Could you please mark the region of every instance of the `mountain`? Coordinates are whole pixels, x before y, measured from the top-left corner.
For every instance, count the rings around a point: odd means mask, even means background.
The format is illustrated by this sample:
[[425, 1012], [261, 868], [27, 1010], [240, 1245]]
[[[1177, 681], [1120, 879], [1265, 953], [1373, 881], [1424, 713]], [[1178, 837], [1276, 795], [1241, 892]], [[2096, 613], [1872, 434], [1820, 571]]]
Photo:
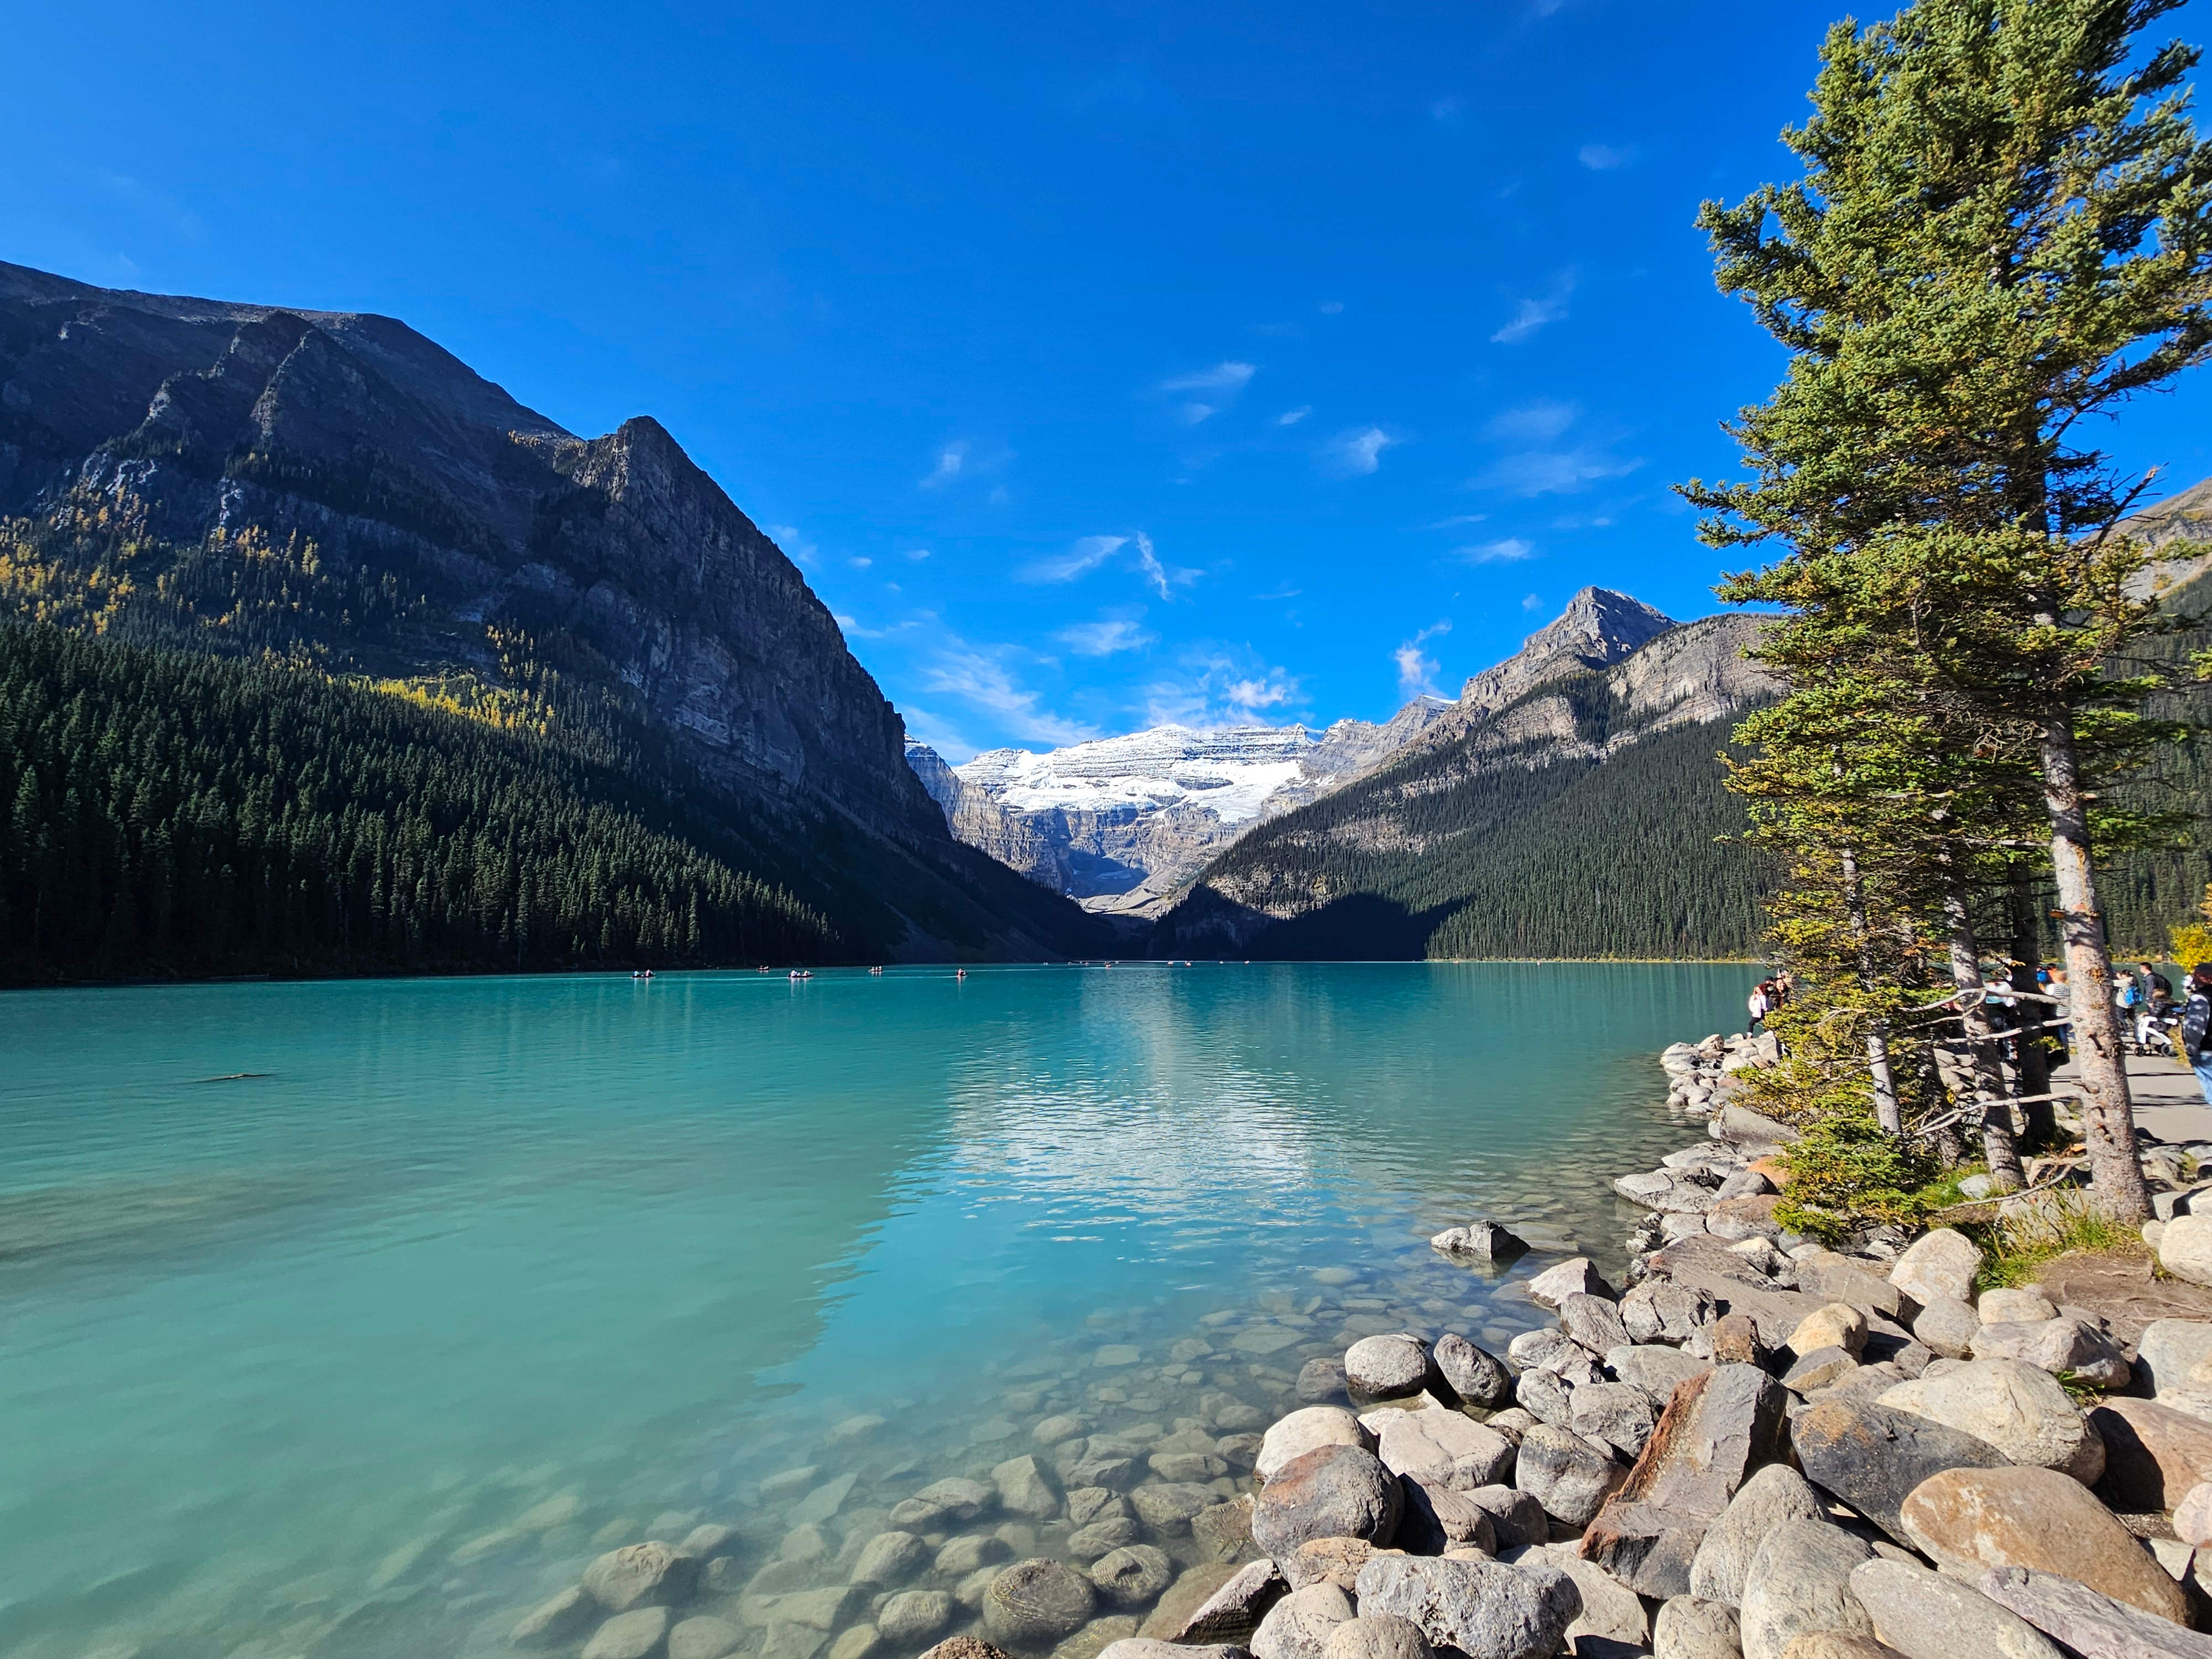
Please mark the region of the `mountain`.
[[1743, 821], [1713, 758], [1738, 716], [1775, 690], [1743, 653], [1759, 629], [1757, 618], [1733, 614], [1679, 625], [1623, 597], [1586, 589], [1560, 621], [1532, 638], [1520, 657], [1468, 682], [1468, 696], [1424, 737], [1374, 774], [1253, 830], [1210, 864], [1154, 930], [1155, 954], [1258, 957], [1694, 957], [1747, 952], [1759, 938], [1760, 876], [1741, 848], [1717, 841]]
[[161, 650], [194, 650], [260, 659], [460, 713], [498, 730], [540, 735], [683, 795], [724, 825], [736, 866], [819, 914], [851, 954], [863, 957], [1084, 954], [1102, 947], [1100, 925], [957, 840], [905, 759], [903, 725], [795, 567], [649, 417], [586, 440], [525, 407], [432, 342], [392, 319], [99, 289], [12, 264], [0, 267], [0, 612]]
[[908, 754], [959, 837], [1101, 913], [1144, 914], [1248, 827], [1294, 808], [1364, 774], [1421, 734], [1452, 704], [1425, 697], [1409, 704], [1385, 726], [1346, 719], [1316, 734], [1302, 726], [1233, 727], [1201, 732], [1174, 724], [1039, 753], [1012, 748], [988, 751], [933, 782], [934, 754], [910, 744]]

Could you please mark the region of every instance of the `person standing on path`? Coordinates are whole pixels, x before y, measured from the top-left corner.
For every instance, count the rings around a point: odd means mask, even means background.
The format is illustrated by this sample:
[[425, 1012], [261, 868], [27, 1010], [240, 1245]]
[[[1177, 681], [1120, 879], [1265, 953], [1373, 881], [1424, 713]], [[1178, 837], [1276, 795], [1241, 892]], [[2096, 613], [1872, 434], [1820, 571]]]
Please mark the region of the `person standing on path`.
[[1770, 997], [1770, 983], [1763, 980], [1755, 986], [1747, 998], [1748, 1030], [1755, 1036], [1762, 1031], [1764, 1020], [1772, 1006]]
[[2208, 1035], [2212, 1033], [2212, 963], [2198, 963], [2190, 970], [2188, 996], [2179, 1035], [2181, 1052], [2193, 1069], [2208, 1106], [2212, 1104], [2212, 1049], [2207, 1047]]

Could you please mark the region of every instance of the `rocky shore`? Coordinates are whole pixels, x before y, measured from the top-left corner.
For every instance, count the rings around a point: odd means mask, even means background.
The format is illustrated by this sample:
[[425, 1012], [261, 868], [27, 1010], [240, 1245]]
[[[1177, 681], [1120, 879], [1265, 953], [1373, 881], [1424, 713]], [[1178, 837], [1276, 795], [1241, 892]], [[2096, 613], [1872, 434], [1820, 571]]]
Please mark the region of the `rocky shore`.
[[[1395, 1328], [1410, 1304], [1345, 1266], [1255, 1310], [1224, 1310], [1164, 1349], [1102, 1342], [1082, 1372], [1006, 1387], [957, 1472], [886, 1455], [841, 1474], [804, 1463], [733, 1486], [724, 1513], [606, 1523], [576, 1579], [502, 1628], [501, 1646], [587, 1659], [1874, 1659], [2211, 1655], [2212, 1608], [2196, 1553], [2212, 1540], [2212, 1185], [2196, 1185], [2196, 1151], [2146, 1146], [2162, 1219], [2148, 1232], [2172, 1276], [2138, 1265], [1976, 1295], [1980, 1251], [1958, 1231], [1869, 1233], [1839, 1251], [1789, 1234], [1774, 1221], [1778, 1152], [1790, 1131], [1734, 1103], [1735, 1077], [1772, 1059], [1757, 1040], [1714, 1038], [1667, 1051], [1671, 1108], [1706, 1133], [1614, 1189], [1639, 1210], [1618, 1289], [1589, 1256], [1534, 1249], [1509, 1224], [1477, 1218], [1434, 1238], [1437, 1263], [1484, 1287], [1481, 1297], [1425, 1297], [1423, 1328]], [[823, 1425], [823, 1446], [884, 1445], [898, 1430], [872, 1414]], [[1342, 1347], [1288, 1366], [1333, 1324]]]

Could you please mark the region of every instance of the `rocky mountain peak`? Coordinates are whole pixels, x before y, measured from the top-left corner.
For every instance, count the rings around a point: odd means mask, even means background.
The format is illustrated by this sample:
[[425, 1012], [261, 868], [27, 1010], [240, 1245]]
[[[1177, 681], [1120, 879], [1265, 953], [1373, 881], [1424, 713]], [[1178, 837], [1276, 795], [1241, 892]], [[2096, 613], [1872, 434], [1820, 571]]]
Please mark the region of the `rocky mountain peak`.
[[1557, 620], [1527, 638], [1518, 653], [1467, 680], [1459, 700], [1462, 709], [1479, 714], [1500, 708], [1536, 684], [1579, 667], [1595, 669], [1613, 665], [1679, 624], [1653, 607], [1620, 592], [1590, 586], [1575, 594]]

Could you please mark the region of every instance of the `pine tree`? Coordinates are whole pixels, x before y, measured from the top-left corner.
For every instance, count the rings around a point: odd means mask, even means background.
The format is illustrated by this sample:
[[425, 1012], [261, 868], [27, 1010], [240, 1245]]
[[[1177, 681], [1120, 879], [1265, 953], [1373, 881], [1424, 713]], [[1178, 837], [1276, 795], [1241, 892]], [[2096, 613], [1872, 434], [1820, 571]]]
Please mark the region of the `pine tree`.
[[[1830, 31], [1808, 124], [1784, 136], [1805, 164], [1804, 179], [1703, 210], [1724, 291], [1741, 295], [1793, 356], [1783, 386], [1734, 426], [1756, 478], [1730, 489], [1689, 485], [1717, 544], [1783, 539], [1793, 561], [1821, 563], [1831, 598], [1866, 630], [1917, 656], [1912, 678], [1947, 703], [1947, 721], [2033, 747], [2069, 975], [2093, 1172], [2102, 1203], [2125, 1219], [2146, 1212], [2096, 884], [2092, 796], [2160, 736], [2134, 718], [2145, 685], [2109, 677], [2108, 661], [2160, 626], [2154, 603], [2131, 596], [2141, 555], [2112, 532], [2138, 491], [2082, 440], [2083, 421], [2203, 360], [2212, 340], [2212, 148], [2196, 139], [2181, 82], [2197, 54], [2174, 44], [2130, 64], [2140, 33], [2179, 0], [1920, 0], [1888, 22]], [[1764, 597], [1760, 581], [1744, 580], [1737, 597]]]

